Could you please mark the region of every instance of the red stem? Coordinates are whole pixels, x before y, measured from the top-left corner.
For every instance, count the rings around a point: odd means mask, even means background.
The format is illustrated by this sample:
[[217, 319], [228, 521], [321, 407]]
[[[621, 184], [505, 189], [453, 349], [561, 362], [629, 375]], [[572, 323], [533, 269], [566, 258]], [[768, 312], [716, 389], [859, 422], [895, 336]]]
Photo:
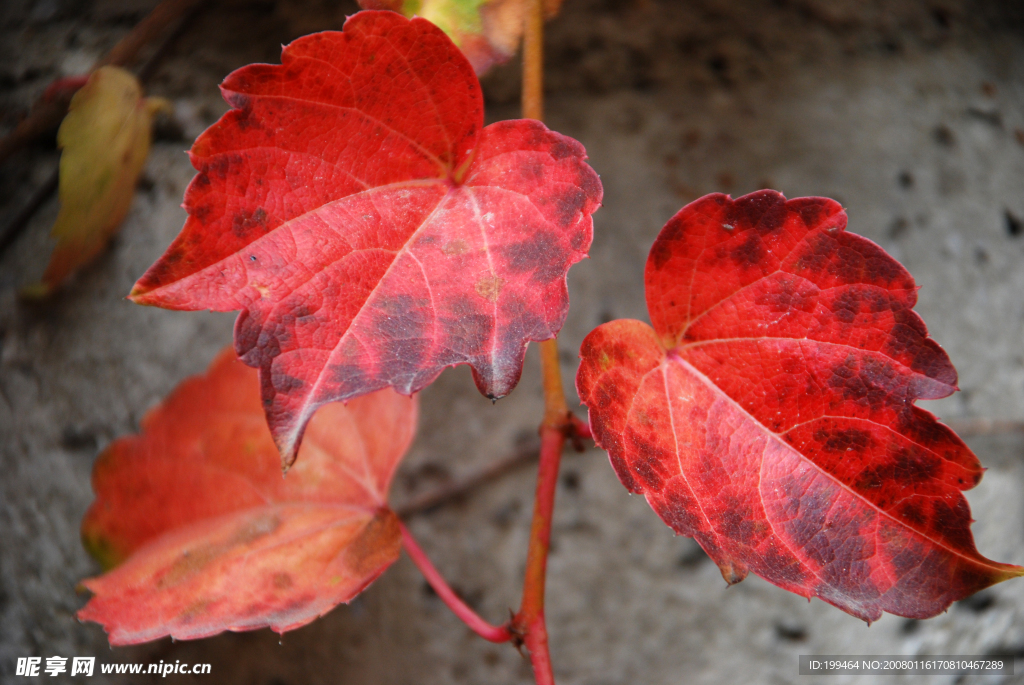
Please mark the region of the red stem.
[[[541, 428], [541, 448], [533, 516], [521, 608], [512, 621], [512, 630], [523, 636], [523, 640], [529, 651], [537, 685], [555, 685], [549, 650], [544, 611], [547, 558], [550, 546], [551, 528], [560, 461], [566, 436], [566, 426], [550, 425], [546, 422]], [[564, 415], [564, 423], [568, 415]]]
[[460, 619], [471, 629], [486, 640], [497, 643], [509, 642], [514, 636], [507, 626], [494, 626], [482, 618], [458, 597], [431, 562], [405, 525], [400, 523], [402, 542], [408, 554], [437, 594], [453, 612]]

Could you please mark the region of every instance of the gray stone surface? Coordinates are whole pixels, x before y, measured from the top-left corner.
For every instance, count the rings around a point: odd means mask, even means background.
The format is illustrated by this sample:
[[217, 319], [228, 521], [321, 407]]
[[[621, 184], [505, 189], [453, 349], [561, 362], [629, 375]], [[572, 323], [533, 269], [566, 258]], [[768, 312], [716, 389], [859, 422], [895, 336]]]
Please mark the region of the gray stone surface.
[[[590, 328], [613, 317], [646, 318], [641, 277], [646, 253], [663, 222], [686, 202], [715, 189], [739, 194], [771, 186], [790, 196], [835, 196], [849, 210], [850, 229], [878, 242], [904, 262], [921, 285], [919, 310], [960, 371], [960, 394], [926, 406], [950, 421], [971, 417], [1024, 420], [1024, 22], [1017, 2], [568, 0], [548, 36], [548, 125], [583, 141], [605, 185], [605, 205], [597, 215], [592, 259], [574, 268], [570, 278], [572, 309], [561, 340], [570, 387], [579, 343]], [[230, 337], [232, 316], [144, 309], [123, 300], [131, 285], [175, 236], [185, 217], [178, 203], [192, 172], [182, 149], [224, 109], [214, 86], [228, 71], [249, 61], [277, 59], [279, 45], [303, 31], [339, 26], [346, 9], [325, 1], [280, 0], [261, 4], [234, 2], [206, 13], [152, 83], [151, 92], [172, 97], [185, 139], [157, 141], [131, 214], [111, 249], [50, 304], [19, 305], [14, 288], [41, 273], [55, 204], [47, 205], [0, 265], [0, 683], [29, 682], [12, 674], [17, 656], [97, 655], [100, 661], [210, 661], [214, 673], [198, 682], [280, 684], [355, 683], [398, 685], [531, 682], [529, 666], [511, 647], [486, 644], [469, 633], [426, 588], [412, 564], [403, 558], [355, 602], [284, 638], [266, 631], [110, 650], [100, 627], [77, 623], [75, 583], [98, 570], [79, 545], [77, 526], [92, 497], [88, 481], [92, 460], [113, 438], [136, 430], [140, 417], [186, 375], [201, 371]], [[923, 623], [887, 616], [870, 627], [819, 601], [807, 602], [753, 577], [730, 589], [692, 541], [674, 537], [640, 498], [628, 497], [599, 451], [565, 457], [550, 564], [548, 616], [556, 671], [560, 684], [797, 683], [797, 654], [981, 654], [995, 650], [1024, 653], [1024, 583], [1010, 581]], [[411, 527], [448, 578], [484, 616], [499, 622], [518, 601], [534, 484], [526, 467], [450, 505], [412, 520]], [[395, 501], [423, 492], [505, 453], [534, 430], [541, 412], [536, 352], [532, 349], [521, 386], [495, 406], [477, 394], [465, 369], [451, 370], [424, 393], [421, 433], [395, 483]], [[149, 8], [153, 2], [11, 1], [0, 13], [0, 100], [4, 130], [51, 78], [86, 66]], [[1024, 437], [992, 434], [969, 440], [990, 471], [970, 495], [979, 550], [995, 559], [1024, 564]], [[6, 222], [56, 158], [52, 150], [25, 150], [0, 168], [0, 222]], [[491, 119], [514, 117], [518, 68], [512, 64], [486, 80]], [[959, 680], [949, 677], [822, 679], [828, 683], [1024, 682], [1022, 678]]]

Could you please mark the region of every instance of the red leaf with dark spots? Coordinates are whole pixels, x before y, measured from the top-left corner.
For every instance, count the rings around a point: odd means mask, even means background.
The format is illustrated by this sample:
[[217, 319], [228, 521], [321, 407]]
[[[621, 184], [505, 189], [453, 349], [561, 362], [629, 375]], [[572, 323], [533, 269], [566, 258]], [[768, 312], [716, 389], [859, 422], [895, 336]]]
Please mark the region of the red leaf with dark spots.
[[83, 543], [111, 572], [82, 584], [96, 594], [79, 613], [79, 619], [102, 623], [112, 644], [134, 644], [170, 635], [179, 639], [201, 638], [227, 630], [247, 630], [269, 626], [279, 632], [300, 627], [355, 596], [399, 557], [400, 528], [386, 501], [390, 481], [415, 432], [416, 401], [387, 390], [321, 408], [310, 424], [300, 463], [282, 479], [278, 453], [264, 421], [256, 372], [236, 360], [231, 350], [224, 351], [205, 376], [188, 379], [143, 420], [143, 434], [117, 440], [97, 459], [92, 478], [97, 497], [82, 523]]
[[504, 121], [483, 128], [483, 98], [470, 63], [441, 31], [423, 19], [408, 20], [393, 12], [375, 11], [354, 14], [343, 30], [302, 37], [284, 49], [281, 65], [251, 65], [229, 75], [221, 89], [234, 108], [197, 140], [190, 154], [199, 173], [186, 192], [187, 224], [167, 252], [137, 283], [130, 297], [137, 302], [179, 309], [241, 310], [235, 333], [236, 351], [247, 364], [259, 368], [268, 421], [286, 466], [293, 462], [304, 426], [318, 406], [390, 386], [407, 395], [432, 382], [445, 367], [470, 363], [480, 392], [495, 398], [509, 393], [520, 377], [526, 343], [554, 337], [564, 321], [568, 306], [566, 272], [587, 254], [592, 237], [592, 214], [601, 202], [601, 185], [580, 144], [533, 121]]
[[598, 443], [607, 450], [619, 478], [631, 492], [644, 494], [657, 514], [677, 532], [695, 538], [718, 564], [728, 583], [739, 582], [751, 570], [778, 586], [807, 597], [816, 596], [866, 621], [878, 620], [883, 611], [915, 618], [930, 617], [978, 590], [1024, 572], [1020, 567], [993, 562], [978, 554], [973, 541], [969, 507], [961, 492], [977, 484], [983, 472], [976, 457], [952, 431], [914, 404], [916, 400], [940, 398], [956, 391], [956, 371], [915, 312], [916, 286], [908, 271], [871, 241], [845, 231], [847, 217], [837, 202], [822, 198], [786, 199], [775, 191], [762, 191], [736, 199], [714, 193], [689, 204], [667, 223], [652, 248], [646, 267], [646, 296], [653, 326], [624, 319], [600, 326], [583, 341], [577, 385]]

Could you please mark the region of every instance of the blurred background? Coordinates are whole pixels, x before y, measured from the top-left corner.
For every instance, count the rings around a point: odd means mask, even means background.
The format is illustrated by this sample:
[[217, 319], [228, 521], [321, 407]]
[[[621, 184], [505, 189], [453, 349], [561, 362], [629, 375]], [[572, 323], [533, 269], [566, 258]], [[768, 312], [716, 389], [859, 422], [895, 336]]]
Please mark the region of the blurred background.
[[[1002, 562], [1024, 563], [1024, 435], [1013, 430], [1024, 416], [1024, 3], [1012, 0], [567, 0], [546, 34], [547, 124], [583, 142], [606, 188], [590, 258], [570, 272], [571, 313], [560, 340], [567, 386], [572, 387], [580, 341], [594, 326], [617, 317], [646, 318], [641, 274], [648, 249], [664, 222], [684, 204], [713, 190], [739, 195], [770, 186], [791, 197], [825, 194], [846, 206], [850, 229], [877, 242], [903, 262], [921, 285], [919, 311], [960, 372], [960, 394], [921, 405], [962, 428], [989, 472], [969, 495], [979, 551]], [[199, 373], [231, 338], [233, 315], [163, 311], [134, 305], [123, 299], [133, 284], [183, 226], [182, 194], [193, 173], [184, 150], [227, 109], [216, 87], [228, 72], [250, 62], [278, 62], [281, 45], [307, 32], [339, 28], [356, 3], [330, 0], [209, 0], [151, 70], [145, 91], [170, 99], [174, 115], [162, 118], [128, 218], [106, 253], [45, 304], [20, 303], [17, 288], [40, 277], [58, 204], [51, 195], [0, 255], [0, 683], [28, 682], [13, 673], [18, 656], [98, 656], [98, 662], [211, 662], [207, 683], [420, 685], [533, 682], [528, 662], [509, 646], [485, 644], [452, 616], [405, 557], [354, 602], [283, 638], [266, 630], [183, 643], [162, 642], [111, 650], [100, 627], [74, 619], [86, 598], [74, 591], [78, 581], [100, 571], [79, 544], [78, 523], [93, 498], [88, 478], [94, 458], [112, 439], [138, 430], [139, 419], [187, 375]], [[674, 536], [640, 498], [628, 496], [599, 450], [566, 455], [558, 492], [547, 611], [556, 676], [562, 685], [816, 682], [797, 675], [797, 654], [1017, 654], [1024, 658], [1024, 580], [1011, 581], [956, 604], [928, 622], [886, 616], [871, 627], [817, 600], [808, 602], [753, 577], [730, 589], [695, 542]], [[533, 470], [525, 466], [448, 504], [411, 518], [410, 526], [454, 587], [487, 619], [500, 623], [518, 603], [532, 500]], [[536, 350], [532, 347], [521, 385], [494, 406], [478, 394], [465, 367], [448, 371], [424, 393], [419, 437], [395, 480], [396, 504], [460, 478], [534, 440], [541, 412]], [[12, 129], [53, 79], [83, 73], [155, 6], [154, 0], [4, 0], [0, 9], [0, 136]], [[51, 134], [0, 163], [0, 231], [10, 224], [54, 171], [59, 156]], [[518, 117], [519, 68], [511, 62], [484, 77], [489, 121]], [[871, 678], [870, 682], [959, 683], [1024, 682], [1021, 676]], [[822, 683], [869, 682], [832, 675]], [[137, 676], [111, 682], [149, 682]]]

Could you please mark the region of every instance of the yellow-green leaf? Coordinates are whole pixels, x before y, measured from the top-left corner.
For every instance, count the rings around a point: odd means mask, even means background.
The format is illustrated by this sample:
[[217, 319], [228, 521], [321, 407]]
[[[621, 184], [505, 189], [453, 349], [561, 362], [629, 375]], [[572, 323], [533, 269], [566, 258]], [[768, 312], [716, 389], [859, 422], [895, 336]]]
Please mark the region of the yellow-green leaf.
[[[527, 0], [358, 0], [363, 9], [384, 9], [399, 12], [408, 17], [419, 16], [432, 22], [444, 31], [468, 58], [479, 76], [492, 66], [506, 61], [514, 55], [521, 40], [527, 4]], [[549, 19], [558, 13], [562, 0], [543, 0], [545, 14]]]
[[22, 293], [28, 296], [44, 296], [54, 291], [71, 273], [97, 256], [120, 226], [130, 207], [138, 177], [149, 151], [152, 119], [156, 111], [170, 107], [168, 102], [159, 98], [143, 98], [140, 84], [131, 73], [116, 67], [107, 66], [96, 70], [71, 101], [69, 111], [58, 132], [57, 141], [62, 151], [59, 172], [59, 214], [50, 234], [58, 241], [41, 282], [27, 288]]

